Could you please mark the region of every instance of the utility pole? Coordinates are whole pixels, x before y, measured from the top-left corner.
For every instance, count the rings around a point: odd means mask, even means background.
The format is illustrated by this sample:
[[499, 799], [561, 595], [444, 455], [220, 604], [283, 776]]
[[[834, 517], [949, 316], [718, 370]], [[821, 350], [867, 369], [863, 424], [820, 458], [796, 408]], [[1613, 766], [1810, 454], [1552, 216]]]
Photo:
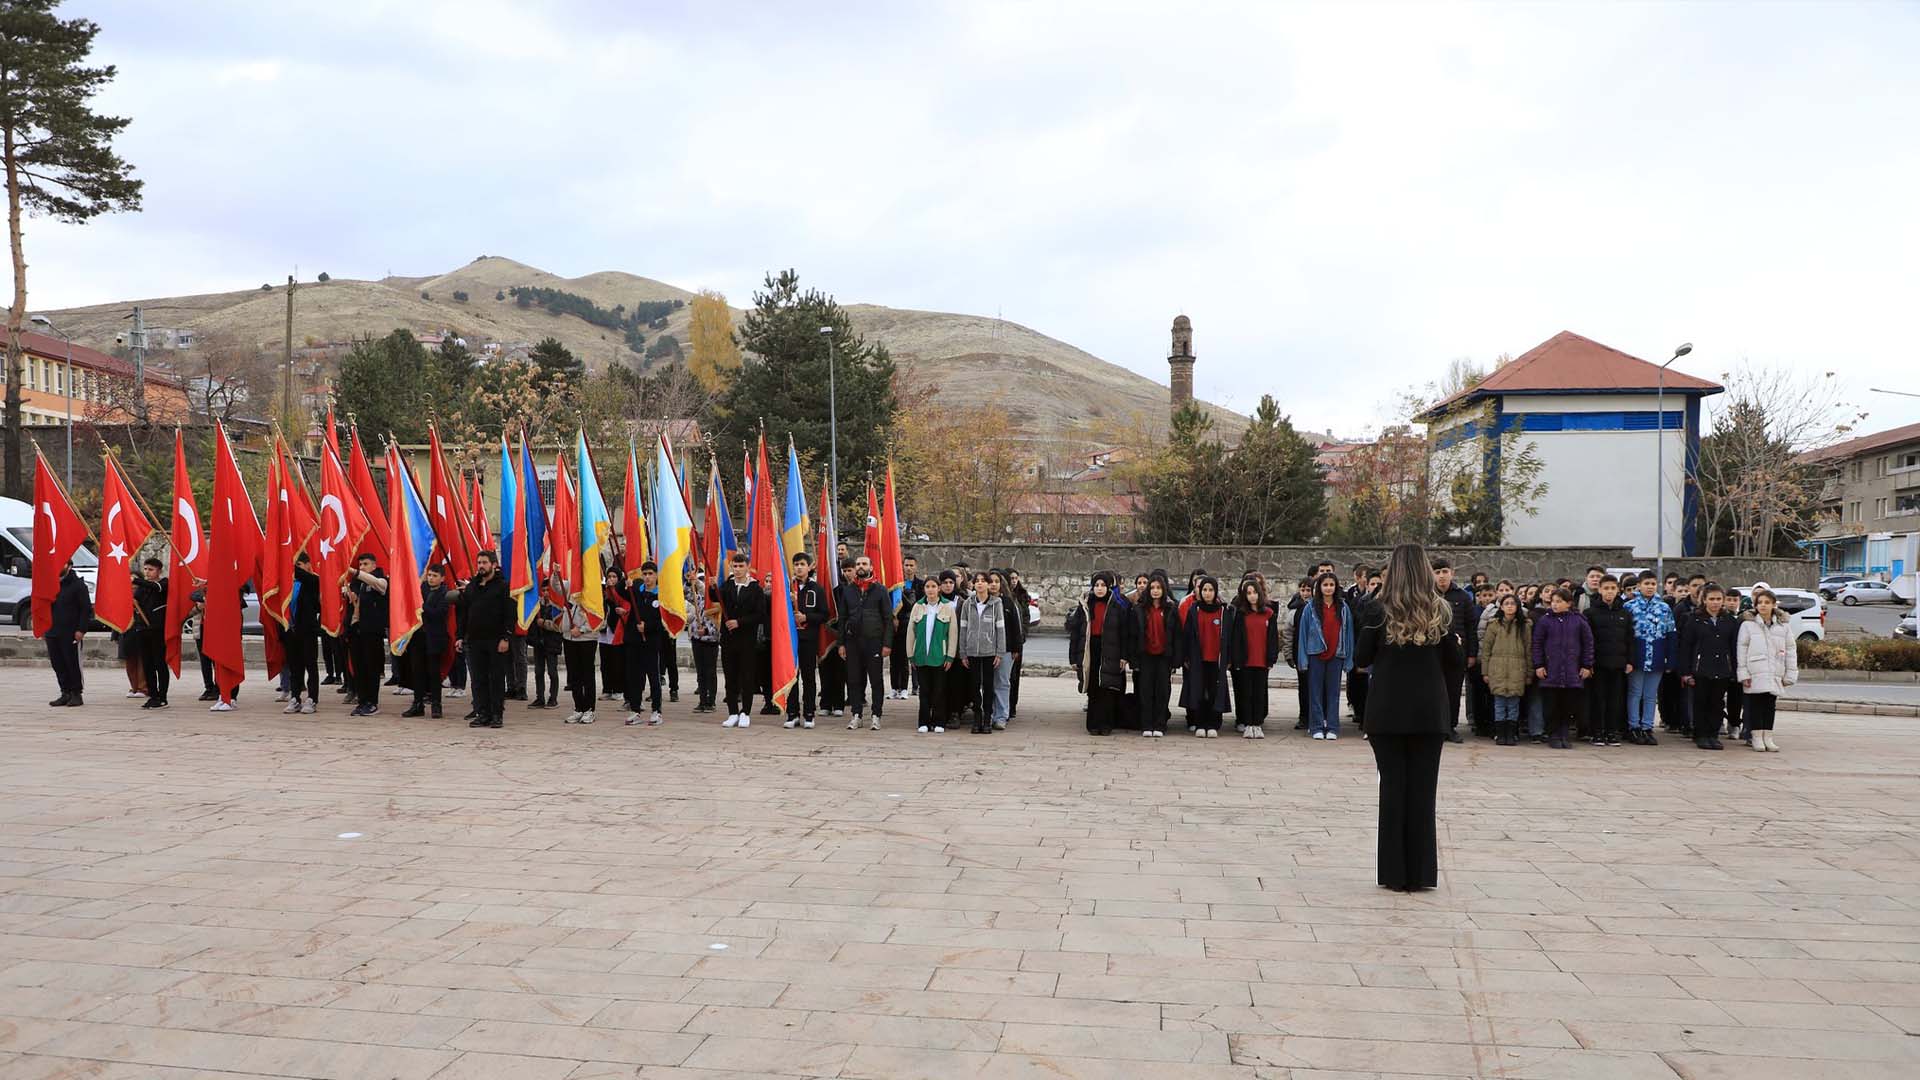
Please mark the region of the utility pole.
[[146, 343], [146, 332], [143, 309], [136, 305], [132, 310], [132, 328], [129, 341], [133, 358], [134, 372], [136, 414], [143, 427], [148, 421], [145, 374]]
[[[283, 423], [289, 426], [293, 425], [293, 377], [292, 340], [294, 308], [295, 278], [290, 274], [287, 279], [286, 292], [287, 304], [284, 337], [283, 360], [284, 364], [283, 381]], [[300, 433], [303, 443], [306, 434], [304, 427]]]

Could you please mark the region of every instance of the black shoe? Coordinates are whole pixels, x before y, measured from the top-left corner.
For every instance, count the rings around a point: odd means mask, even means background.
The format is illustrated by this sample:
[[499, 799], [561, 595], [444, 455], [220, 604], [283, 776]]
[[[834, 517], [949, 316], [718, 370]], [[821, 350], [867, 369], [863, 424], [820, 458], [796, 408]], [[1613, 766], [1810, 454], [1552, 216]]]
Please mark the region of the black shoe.
[[361, 715], [375, 715], [379, 713], [379, 708], [377, 704], [369, 703], [361, 707], [365, 710]]
[[342, 683], [336, 687], [335, 693], [342, 695], [350, 694], [352, 692], [350, 687], [348, 684]]
[[218, 699], [218, 694], [216, 690], [209, 689], [204, 691], [197, 699], [203, 702], [214, 701]]
[[1450, 743], [1459, 744], [1464, 741], [1456, 728], [1449, 731], [1447, 738]]
[[358, 717], [366, 715], [366, 706], [359, 705], [350, 711], [349, 717]]
[[1657, 746], [1659, 742], [1651, 730], [1642, 731], [1642, 745], [1651, 746]]
[[461, 718], [470, 721], [477, 719], [479, 715], [476, 710], [470, 710]]
[[470, 720], [468, 726], [471, 728], [481, 728], [490, 726], [490, 722], [486, 719], [476, 716]]
[[399, 715], [403, 718], [417, 718], [425, 715], [425, 710], [417, 704], [404, 711]]
[[503, 718], [494, 718], [489, 720], [487, 725], [489, 728], [498, 729], [503, 726]]
[[557, 694], [550, 693], [546, 699], [544, 707], [550, 709], [557, 708]]
[[677, 703], [679, 699], [677, 689], [669, 689], [669, 703]]
[[549, 707], [539, 698], [537, 697], [526, 705], [528, 709], [543, 709]]
[[81, 707], [83, 704], [83, 699], [81, 693], [74, 693], [69, 698], [66, 704], [69, 707]]
[[442, 709], [440, 705], [436, 704], [430, 708], [430, 717], [434, 719], [442, 719]]
[[1711, 750], [1715, 748], [1711, 740], [1702, 738], [1695, 740], [1697, 749], [1704, 750]]
[[49, 702], [49, 707], [66, 707], [72, 699], [71, 693], [63, 693], [61, 696]]
[[327, 675], [321, 680], [321, 685], [336, 685], [340, 681], [337, 675]]
[[1622, 745], [1622, 738], [1616, 733], [1610, 733], [1606, 739], [1606, 746], [1615, 747]]
[[[1299, 731], [1307, 730], [1308, 722], [1306, 719], [1300, 719], [1294, 727], [1294, 730]], [[1457, 739], [1453, 741], [1458, 741]]]
[[767, 702], [759, 711], [759, 715], [780, 715], [781, 710], [771, 702]]
[[169, 702], [163, 699], [156, 701], [150, 701], [146, 707], [152, 708], [157, 710], [161, 710], [169, 708]]

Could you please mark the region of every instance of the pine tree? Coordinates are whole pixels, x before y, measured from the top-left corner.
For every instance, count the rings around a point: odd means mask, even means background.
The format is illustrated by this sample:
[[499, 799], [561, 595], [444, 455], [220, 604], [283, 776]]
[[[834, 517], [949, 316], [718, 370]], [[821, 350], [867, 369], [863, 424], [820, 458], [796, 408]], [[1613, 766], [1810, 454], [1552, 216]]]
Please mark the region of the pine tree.
[[100, 27], [87, 19], [60, 20], [52, 13], [57, 0], [12, 0], [0, 6], [0, 157], [4, 163], [15, 292], [7, 318], [4, 486], [9, 494], [25, 497], [22, 441], [24, 365], [19, 336], [27, 311], [27, 281], [22, 229], [22, 211], [81, 224], [103, 213], [139, 210], [142, 184], [110, 144], [130, 120], [94, 113], [89, 102], [116, 76], [115, 66], [84, 66]]
[[739, 338], [747, 357], [732, 385], [715, 407], [716, 451], [730, 454], [753, 442], [764, 419], [772, 446], [789, 433], [806, 461], [826, 462], [829, 457], [829, 338], [837, 404], [840, 505], [858, 506], [864, 519], [864, 479], [867, 469], [884, 470], [898, 411], [894, 364], [885, 346], [869, 343], [854, 331], [849, 317], [831, 296], [814, 289], [801, 290], [796, 272], [789, 270], [766, 277], [742, 323]]
[[443, 411], [455, 399], [444, 383], [442, 367], [408, 330], [398, 329], [381, 339], [357, 342], [342, 361], [336, 389], [336, 402], [343, 419], [351, 417], [371, 440], [391, 434], [402, 443], [425, 442], [427, 423], [437, 407]]
[[557, 338], [547, 337], [540, 341], [529, 353], [529, 358], [535, 366], [542, 380], [552, 382], [558, 385], [571, 385], [585, 376], [584, 364], [574, 356]]

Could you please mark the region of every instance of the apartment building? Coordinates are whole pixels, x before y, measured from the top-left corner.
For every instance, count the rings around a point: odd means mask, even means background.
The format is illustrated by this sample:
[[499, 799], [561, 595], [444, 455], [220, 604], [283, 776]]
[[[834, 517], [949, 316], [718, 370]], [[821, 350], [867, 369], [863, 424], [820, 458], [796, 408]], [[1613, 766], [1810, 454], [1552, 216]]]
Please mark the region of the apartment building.
[[1920, 424], [1912, 424], [1854, 438], [1809, 454], [1806, 459], [1831, 469], [1819, 496], [1828, 520], [1806, 544], [1810, 554], [1821, 559], [1823, 573], [1854, 573], [1896, 582], [1920, 569]]

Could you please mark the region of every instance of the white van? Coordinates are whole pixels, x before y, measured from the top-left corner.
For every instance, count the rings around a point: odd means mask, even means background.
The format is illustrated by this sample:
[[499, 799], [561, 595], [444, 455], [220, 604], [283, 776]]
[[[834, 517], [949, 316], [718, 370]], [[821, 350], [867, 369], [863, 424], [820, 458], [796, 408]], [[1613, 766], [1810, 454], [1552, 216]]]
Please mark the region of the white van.
[[[32, 533], [34, 516], [32, 504], [0, 496], [0, 619], [9, 619], [17, 626], [30, 630], [32, 561], [33, 553]], [[96, 587], [97, 560], [92, 552], [83, 546], [75, 551], [73, 561], [76, 571], [84, 581], [91, 597]]]

